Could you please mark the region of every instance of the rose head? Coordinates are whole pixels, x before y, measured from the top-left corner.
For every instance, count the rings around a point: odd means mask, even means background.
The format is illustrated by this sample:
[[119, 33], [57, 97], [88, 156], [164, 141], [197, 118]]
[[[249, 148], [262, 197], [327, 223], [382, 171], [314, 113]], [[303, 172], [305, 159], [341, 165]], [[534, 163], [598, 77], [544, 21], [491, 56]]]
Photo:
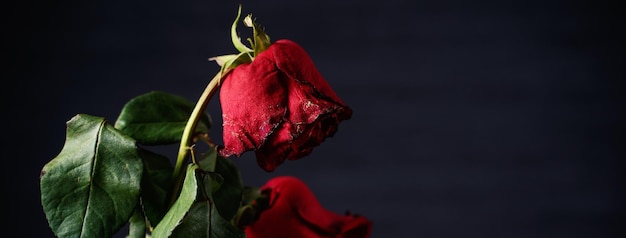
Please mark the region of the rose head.
[[305, 238], [369, 238], [373, 223], [363, 216], [351, 214], [343, 215], [337, 214], [322, 207], [317, 199], [305, 183], [295, 177], [287, 176], [280, 176], [270, 179], [260, 190], [267, 195], [269, 199], [269, 208], [261, 212], [258, 220], [245, 227], [246, 238], [263, 238], [268, 237], [279, 238], [283, 237], [288, 238], [296, 237]]
[[286, 160], [296, 160], [309, 154], [328, 137], [333, 137], [340, 122], [351, 117], [352, 112], [335, 93], [316, 68], [305, 50], [293, 41], [287, 40], [278, 40], [256, 56], [252, 62], [239, 65], [226, 75], [221, 85], [220, 94], [223, 122], [223, 135], [224, 145], [219, 151], [220, 155], [226, 157], [233, 155], [239, 156], [246, 151], [254, 150], [258, 164], [269, 173]]

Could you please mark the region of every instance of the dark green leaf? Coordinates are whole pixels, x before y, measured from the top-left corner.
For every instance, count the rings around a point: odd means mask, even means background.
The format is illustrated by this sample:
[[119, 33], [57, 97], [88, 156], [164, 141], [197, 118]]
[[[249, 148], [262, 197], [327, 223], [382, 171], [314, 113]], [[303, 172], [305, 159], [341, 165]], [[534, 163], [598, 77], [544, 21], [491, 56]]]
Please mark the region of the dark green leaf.
[[219, 173], [223, 179], [223, 182], [218, 190], [213, 193], [213, 198], [219, 212], [225, 219], [229, 220], [234, 217], [241, 205], [243, 188], [242, 178], [238, 169], [234, 163], [229, 159], [221, 157], [217, 157], [216, 169], [216, 173]]
[[67, 122], [66, 140], [63, 148], [60, 153], [43, 167], [40, 179], [41, 199], [44, 212], [51, 228], [57, 237], [112, 237], [123, 225], [127, 223], [139, 201], [140, 183], [143, 170], [143, 166], [133, 139], [120, 133], [102, 118], [83, 114], [79, 114]]
[[211, 209], [211, 221], [210, 238], [244, 238], [246, 237], [244, 232], [231, 224], [231, 223], [223, 218], [216, 209]]
[[152, 234], [153, 238], [166, 237], [196, 237], [219, 238], [245, 238], [245, 233], [241, 230], [230, 224], [230, 222], [222, 217], [214, 205], [211, 201], [211, 195], [201, 191], [208, 191], [211, 186], [204, 183], [217, 184], [220, 182], [214, 181], [210, 181], [214, 176], [201, 170], [194, 164], [190, 164], [188, 168], [180, 195], [170, 210], [154, 230]]
[[164, 237], [170, 237], [173, 231], [183, 220], [194, 203], [198, 194], [198, 181], [195, 174], [198, 166], [194, 164], [189, 164], [185, 176], [182, 189], [177, 199], [172, 206], [158, 224], [157, 224], [152, 233], [152, 237], [157, 238]]
[[203, 155], [197, 162], [202, 170], [210, 172], [215, 171], [215, 174], [220, 174], [219, 178], [213, 178], [213, 180], [220, 179], [224, 182], [221, 182], [218, 187], [213, 187], [213, 197], [219, 212], [225, 219], [230, 220], [236, 214], [241, 204], [242, 199], [243, 185], [239, 170], [233, 162], [229, 159], [217, 156], [216, 148], [213, 147]]
[[[162, 145], [179, 143], [183, 132], [195, 104], [182, 97], [158, 91], [154, 91], [136, 97], [127, 102], [123, 108], [115, 124], [115, 127], [135, 139], [138, 143], [148, 145]], [[208, 133], [211, 123], [209, 115], [204, 113], [196, 128], [196, 133]]]
[[213, 172], [207, 172], [207, 176], [204, 176], [203, 182], [205, 190], [204, 191], [205, 197], [211, 197], [211, 194], [213, 194], [220, 189], [224, 181], [224, 179], [220, 174]]
[[209, 235], [211, 224], [211, 210], [212, 206], [210, 205], [209, 201], [197, 201], [193, 203], [188, 212], [179, 225], [175, 228], [170, 237], [171, 238], [179, 237], [184, 238], [193, 237], [197, 238], [204, 237], [212, 237]]
[[242, 204], [250, 204], [255, 200], [261, 197], [265, 197], [262, 193], [259, 187], [245, 186], [243, 187], [242, 198]]
[[129, 233], [127, 237], [128, 238], [145, 238], [146, 234], [146, 223], [143, 212], [142, 211], [140, 206], [135, 207], [135, 211], [131, 217], [129, 221]]
[[200, 169], [207, 172], [215, 172], [216, 162], [218, 158], [217, 157], [217, 151], [215, 147], [211, 147], [208, 151], [203, 154], [201, 158], [197, 161], [197, 163]]
[[144, 162], [144, 171], [142, 179], [142, 184], [141, 199], [144, 212], [149, 222], [150, 227], [154, 227], [160, 221], [167, 211], [168, 202], [167, 200], [172, 187], [172, 179], [173, 168], [168, 158], [144, 149], [140, 149], [140, 154]]
[[226, 220], [220, 216], [219, 212], [207, 201], [197, 201], [192, 206], [188, 214], [184, 219], [180, 226], [176, 228], [170, 237], [178, 237], [182, 238], [193, 237], [222, 238], [245, 238], [245, 233], [232, 225]]
[[260, 189], [256, 187], [244, 186], [243, 190], [242, 201], [242, 206], [238, 210], [236, 215], [231, 220], [234, 225], [242, 228], [256, 221], [262, 212], [269, 207], [269, 199], [266, 195], [262, 193]]

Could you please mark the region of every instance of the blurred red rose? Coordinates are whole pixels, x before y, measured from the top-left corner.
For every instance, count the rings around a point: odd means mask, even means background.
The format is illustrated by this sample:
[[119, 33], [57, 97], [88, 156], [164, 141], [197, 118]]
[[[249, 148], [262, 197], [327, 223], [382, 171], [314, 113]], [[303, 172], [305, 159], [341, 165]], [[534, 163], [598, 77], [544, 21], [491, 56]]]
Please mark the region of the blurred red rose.
[[296, 160], [309, 154], [328, 137], [333, 137], [340, 122], [351, 117], [352, 111], [335, 93], [321, 75], [304, 49], [291, 40], [278, 40], [256, 56], [251, 63], [242, 64], [233, 69], [223, 80], [220, 91], [220, 102], [222, 110], [224, 146], [219, 149], [220, 155], [226, 157], [233, 155], [239, 156], [246, 151], [254, 150], [258, 164], [269, 173], [286, 160]]
[[289, 176], [280, 176], [269, 180], [260, 190], [269, 197], [269, 207], [260, 213], [259, 219], [245, 227], [245, 231], [247, 238], [292, 238], [296, 237], [301, 238], [369, 238], [373, 223], [363, 216], [352, 214], [341, 215], [325, 209], [321, 205], [307, 185], [297, 178]]

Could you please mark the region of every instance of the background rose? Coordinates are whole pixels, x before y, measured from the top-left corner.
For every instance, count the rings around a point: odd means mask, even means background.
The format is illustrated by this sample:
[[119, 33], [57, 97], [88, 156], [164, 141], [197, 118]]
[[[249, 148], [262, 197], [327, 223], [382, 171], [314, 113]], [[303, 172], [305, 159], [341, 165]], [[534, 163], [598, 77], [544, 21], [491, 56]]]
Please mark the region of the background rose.
[[363, 238], [370, 237], [370, 233], [372, 228], [372, 223], [366, 217], [349, 213], [345, 215], [337, 214], [322, 207], [317, 199], [307, 185], [296, 177], [286, 176], [281, 176], [270, 179], [260, 190], [267, 195], [269, 199], [269, 208], [261, 212], [258, 220], [245, 228], [247, 238], [281, 237], [290, 238], [296, 237], [307, 238], [334, 237], [332, 238]]
[[240, 156], [245, 151], [254, 150], [258, 164], [266, 171], [272, 171], [286, 160], [295, 160], [307, 155], [326, 138], [334, 135], [340, 122], [351, 117], [352, 111], [335, 93], [316, 68], [313, 62], [303, 48], [291, 40], [279, 40], [255, 57], [254, 61], [237, 66], [223, 80], [220, 91], [220, 100], [222, 109], [224, 146], [219, 153], [226, 158], [232, 155]]

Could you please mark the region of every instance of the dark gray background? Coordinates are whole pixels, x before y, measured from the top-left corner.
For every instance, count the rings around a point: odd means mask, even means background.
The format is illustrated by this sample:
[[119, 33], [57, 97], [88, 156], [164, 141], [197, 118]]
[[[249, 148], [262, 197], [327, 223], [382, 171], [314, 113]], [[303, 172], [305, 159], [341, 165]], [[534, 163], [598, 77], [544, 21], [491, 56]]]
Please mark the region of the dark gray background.
[[[228, 33], [239, 3], [243, 3], [243, 14], [253, 13], [273, 39], [292, 39], [305, 48], [336, 93], [355, 111], [352, 119], [342, 122], [337, 133], [302, 160], [286, 162], [273, 173], [265, 173], [256, 164], [252, 153], [236, 159], [246, 184], [259, 186], [275, 175], [295, 175], [307, 182], [324, 206], [339, 213], [348, 210], [365, 215], [374, 222], [372, 237], [617, 237], [624, 234], [624, 93], [623, 89], [624, 67], [624, 9], [615, 2], [589, 1], [388, 1], [313, 1], [304, 4], [293, 1], [183, 1], [20, 2], [9, 6], [4, 49], [10, 53], [3, 79], [4, 103], [11, 113], [4, 115], [4, 147], [12, 156], [3, 158], [5, 210], [4, 234], [22, 237], [53, 237], [40, 204], [39, 173], [44, 164], [57, 155], [65, 141], [65, 122], [79, 112], [104, 117], [113, 122], [127, 100], [155, 89], [179, 95], [195, 102], [218, 67], [206, 58], [235, 52]], [[221, 143], [220, 109], [216, 94], [208, 109], [215, 123], [211, 138]], [[164, 150], [174, 156], [176, 147]]]

